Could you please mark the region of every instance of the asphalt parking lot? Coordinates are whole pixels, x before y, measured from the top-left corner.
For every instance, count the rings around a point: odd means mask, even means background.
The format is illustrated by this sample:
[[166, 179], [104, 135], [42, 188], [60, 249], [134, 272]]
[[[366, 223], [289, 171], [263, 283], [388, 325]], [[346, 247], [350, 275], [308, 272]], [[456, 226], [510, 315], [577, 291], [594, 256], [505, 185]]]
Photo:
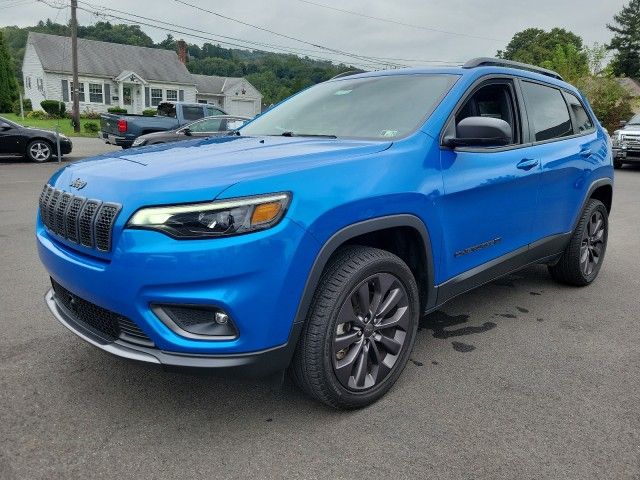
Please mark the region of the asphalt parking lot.
[[0, 161], [0, 479], [107, 478], [386, 478], [495, 478], [640, 479], [640, 168], [627, 168], [617, 173], [608, 250], [602, 273], [592, 286], [580, 289], [554, 285], [542, 266], [532, 267], [457, 298], [440, 311], [423, 319], [413, 357], [394, 389], [377, 404], [357, 412], [335, 412], [303, 396], [288, 382], [280, 390], [268, 385], [169, 372], [112, 357], [79, 340], [53, 319], [42, 301], [49, 280], [36, 255], [33, 227], [37, 199], [43, 184], [58, 165]]

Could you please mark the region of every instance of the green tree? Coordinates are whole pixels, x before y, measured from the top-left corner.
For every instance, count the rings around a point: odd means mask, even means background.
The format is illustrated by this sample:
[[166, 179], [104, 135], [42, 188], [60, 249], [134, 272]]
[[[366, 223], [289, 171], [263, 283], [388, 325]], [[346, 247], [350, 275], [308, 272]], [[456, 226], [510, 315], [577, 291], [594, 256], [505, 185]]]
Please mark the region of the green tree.
[[0, 31], [0, 112], [7, 112], [11, 111], [14, 101], [19, 98], [18, 86], [14, 72], [14, 68], [12, 59], [4, 42], [4, 35]]
[[599, 76], [589, 75], [579, 80], [576, 85], [587, 98], [596, 116], [602, 125], [611, 133], [617, 128], [621, 120], [628, 120], [633, 113], [630, 95], [618, 82], [614, 77], [608, 76]]
[[614, 15], [612, 24], [607, 24], [607, 28], [615, 34], [607, 48], [616, 52], [612, 65], [613, 73], [617, 76], [637, 77], [640, 76], [640, 0], [631, 0], [628, 5], [624, 6], [620, 12]]
[[[548, 32], [542, 29], [536, 28], [529, 28], [515, 34], [507, 45], [504, 50], [499, 50], [496, 55], [500, 58], [541, 66], [543, 62], [550, 60], [558, 50], [559, 45], [565, 51], [568, 46], [572, 45], [578, 53], [582, 53], [583, 45], [582, 38], [571, 32], [561, 28], [554, 28]], [[586, 56], [581, 58], [586, 63]]]

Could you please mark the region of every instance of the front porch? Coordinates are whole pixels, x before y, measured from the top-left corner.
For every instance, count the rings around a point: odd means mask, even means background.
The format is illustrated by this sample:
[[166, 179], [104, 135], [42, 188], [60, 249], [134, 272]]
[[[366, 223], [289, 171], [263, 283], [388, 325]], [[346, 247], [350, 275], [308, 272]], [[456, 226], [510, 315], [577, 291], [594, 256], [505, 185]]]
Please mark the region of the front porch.
[[130, 71], [124, 71], [114, 80], [118, 88], [118, 107], [126, 109], [128, 114], [141, 114], [146, 107], [145, 96], [145, 89], [148, 84], [144, 79], [134, 72]]

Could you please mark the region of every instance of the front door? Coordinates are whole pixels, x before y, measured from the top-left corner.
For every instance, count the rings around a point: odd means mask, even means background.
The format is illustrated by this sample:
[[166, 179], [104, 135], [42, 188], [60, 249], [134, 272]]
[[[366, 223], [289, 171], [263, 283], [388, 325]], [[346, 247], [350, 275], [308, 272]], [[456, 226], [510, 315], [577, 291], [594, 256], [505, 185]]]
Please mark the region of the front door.
[[525, 145], [524, 115], [519, 107], [519, 96], [513, 81], [509, 79], [495, 79], [483, 83], [471, 90], [467, 98], [451, 119], [448, 129], [463, 119], [472, 116], [501, 118], [511, 125], [513, 134], [512, 144], [505, 147], [498, 147], [441, 149], [441, 163], [444, 193], [440, 204], [443, 226], [443, 246], [439, 282], [442, 283], [477, 267], [481, 270], [492, 266], [492, 261], [497, 259], [504, 260], [508, 254], [526, 251], [531, 240], [533, 220], [535, 216], [540, 166], [539, 162], [533, 155], [532, 148]]

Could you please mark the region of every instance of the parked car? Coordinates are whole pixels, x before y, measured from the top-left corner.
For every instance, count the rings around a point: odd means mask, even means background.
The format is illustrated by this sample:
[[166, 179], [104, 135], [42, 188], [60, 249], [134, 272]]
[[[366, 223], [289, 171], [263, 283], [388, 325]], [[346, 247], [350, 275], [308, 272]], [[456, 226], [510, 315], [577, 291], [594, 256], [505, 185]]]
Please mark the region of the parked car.
[[334, 79], [304, 90], [241, 128], [236, 135], [109, 155], [65, 167], [52, 176], [42, 192], [37, 223], [37, 243], [41, 259], [53, 282], [45, 300], [56, 319], [84, 340], [117, 356], [155, 364], [208, 368], [232, 374], [267, 375], [289, 367], [295, 380], [309, 395], [336, 408], [358, 408], [376, 401], [390, 389], [404, 369], [416, 339], [419, 319], [464, 292], [533, 263], [545, 263], [555, 281], [582, 287], [595, 281], [605, 256], [613, 188], [612, 146], [585, 98], [555, 72], [498, 59], [475, 59], [458, 68], [429, 68], [365, 73]]
[[636, 114], [627, 122], [621, 122], [621, 128], [613, 133], [612, 137], [614, 161], [614, 168], [621, 168], [625, 163], [634, 164], [640, 164], [640, 114]]
[[[22, 126], [5, 118], [0, 117], [0, 157], [7, 155], [18, 155], [23, 156], [34, 162], [42, 163], [50, 160], [52, 156], [57, 155], [57, 144], [56, 133], [45, 130]], [[71, 153], [73, 145], [71, 139], [60, 133], [60, 149], [62, 155]]]
[[109, 113], [101, 115], [101, 137], [106, 143], [127, 148], [131, 147], [137, 137], [151, 133], [173, 130], [196, 120], [215, 115], [227, 115], [224, 111], [211, 105], [198, 103], [172, 102], [163, 102], [158, 107], [156, 116], [151, 116]]
[[143, 135], [137, 138], [132, 145], [133, 147], [151, 145], [173, 142], [192, 138], [217, 136], [226, 134], [239, 128], [251, 118], [247, 117], [222, 115], [217, 115], [190, 123], [180, 128], [164, 132], [159, 132]]

